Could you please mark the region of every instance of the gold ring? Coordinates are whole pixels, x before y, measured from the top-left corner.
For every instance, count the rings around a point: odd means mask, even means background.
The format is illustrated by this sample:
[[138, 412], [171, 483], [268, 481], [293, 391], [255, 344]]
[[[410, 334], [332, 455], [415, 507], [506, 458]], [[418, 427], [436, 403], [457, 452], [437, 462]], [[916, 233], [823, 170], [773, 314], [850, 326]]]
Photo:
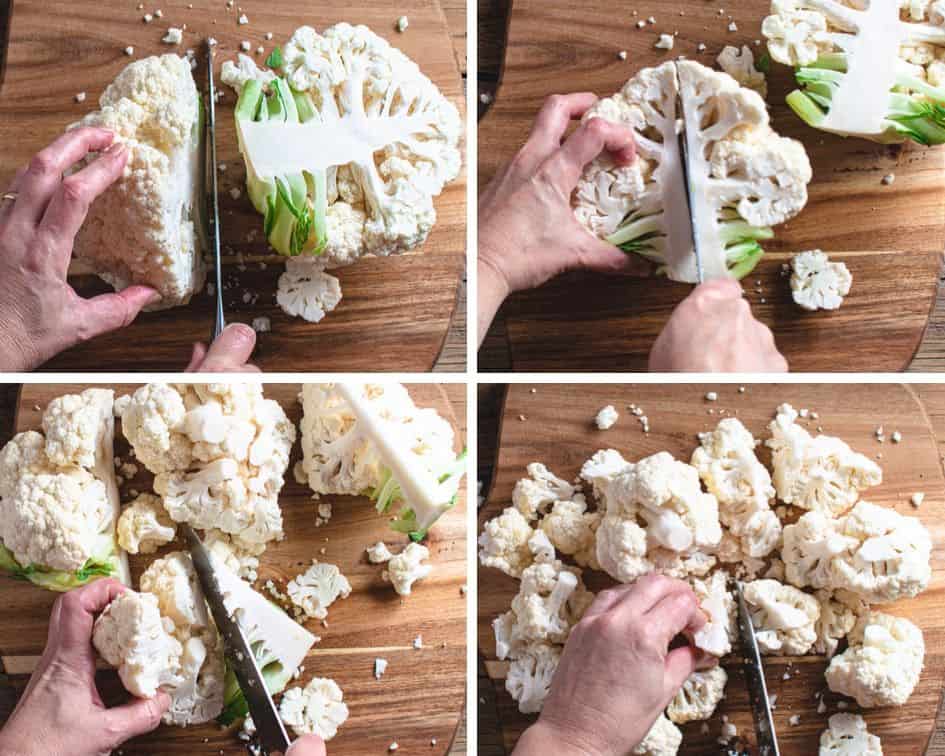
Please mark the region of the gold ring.
[[18, 196], [18, 192], [8, 192], [0, 196], [0, 202], [11, 200], [15, 202]]

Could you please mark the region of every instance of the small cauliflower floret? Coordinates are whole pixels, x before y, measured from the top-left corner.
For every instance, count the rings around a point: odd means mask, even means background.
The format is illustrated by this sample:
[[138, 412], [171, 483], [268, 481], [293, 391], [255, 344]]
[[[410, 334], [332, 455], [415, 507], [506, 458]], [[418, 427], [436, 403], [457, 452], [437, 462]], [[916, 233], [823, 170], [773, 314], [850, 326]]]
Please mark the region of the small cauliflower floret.
[[630, 469], [634, 466], [622, 457], [616, 450], [609, 449], [596, 452], [582, 467], [580, 474], [581, 479], [591, 484], [593, 493], [601, 503], [601, 509], [606, 509], [607, 495], [611, 484], [619, 474]]
[[173, 634], [174, 626], [170, 619], [161, 617], [156, 596], [146, 593], [137, 593], [129, 589], [113, 600], [96, 620], [93, 628], [92, 643], [105, 661], [116, 668], [125, 688], [135, 696], [146, 698], [153, 697], [160, 688], [177, 686], [181, 681], [178, 672], [183, 648]]
[[691, 721], [708, 720], [713, 714], [718, 704], [723, 697], [728, 678], [727, 673], [720, 665], [706, 671], [695, 671], [686, 681], [669, 704], [666, 713], [670, 720], [677, 724], [684, 724]]
[[299, 317], [309, 322], [318, 323], [329, 313], [335, 309], [342, 299], [342, 292], [339, 279], [325, 272], [320, 258], [298, 257], [287, 260], [285, 272], [280, 275], [275, 300], [287, 315]]
[[581, 499], [555, 502], [551, 510], [541, 521], [540, 527], [557, 550], [564, 554], [572, 556], [579, 565], [600, 570], [596, 555], [596, 533], [602, 518], [601, 512], [587, 512], [587, 504]]
[[643, 740], [630, 752], [635, 756], [676, 756], [683, 739], [682, 731], [661, 713]]
[[792, 272], [790, 282], [793, 299], [798, 306], [808, 311], [825, 310], [836, 310], [841, 306], [844, 297], [849, 294], [852, 284], [852, 276], [844, 263], [830, 262], [828, 256], [820, 250], [812, 250], [799, 253], [791, 260]]
[[337, 733], [338, 729], [348, 718], [348, 707], [343, 701], [343, 692], [333, 679], [315, 677], [304, 688], [294, 687], [285, 691], [279, 706], [279, 713], [284, 723], [292, 727], [296, 735], [313, 734], [327, 741], [332, 739]]
[[744, 581], [752, 580], [765, 569], [765, 561], [761, 559], [752, 557], [745, 551], [746, 542], [733, 535], [730, 531], [725, 530], [721, 540], [715, 552], [716, 557], [720, 563], [727, 565], [735, 577]]
[[595, 418], [595, 423], [598, 429], [603, 430], [607, 430], [614, 426], [619, 418], [619, 415], [613, 406], [614, 405], [607, 405], [598, 412]]
[[134, 449], [136, 457], [147, 469], [155, 474], [176, 469], [187, 469], [193, 460], [193, 444], [180, 429], [186, 413], [183, 397], [173, 386], [163, 383], [151, 383], [137, 389], [133, 395], [122, 397], [116, 404], [122, 424], [122, 432]]
[[366, 549], [369, 562], [373, 564], [380, 564], [388, 562], [393, 556], [386, 544], [382, 541], [378, 541], [376, 544]]
[[46, 455], [52, 464], [58, 466], [75, 465], [89, 469], [94, 469], [102, 457], [102, 445], [112, 443], [109, 432], [113, 433], [113, 424], [109, 420], [112, 416], [115, 395], [112, 390], [90, 388], [79, 394], [70, 394], [54, 398], [45, 409], [42, 419]]
[[313, 560], [308, 570], [292, 579], [287, 586], [287, 592], [293, 604], [304, 612], [305, 616], [321, 620], [327, 618], [327, 611], [331, 604], [340, 597], [347, 598], [351, 591], [350, 583], [341, 573], [337, 566]]
[[837, 582], [834, 559], [855, 546], [854, 541], [842, 535], [837, 528], [839, 522], [818, 511], [812, 511], [805, 514], [794, 523], [784, 527], [782, 555], [786, 580], [797, 587], [832, 588]]
[[764, 73], [756, 68], [753, 52], [747, 45], [743, 45], [740, 51], [736, 46], [725, 46], [717, 58], [717, 63], [722, 70], [733, 78], [742, 86], [754, 90], [764, 99], [767, 95], [767, 82]]
[[429, 576], [433, 566], [422, 564], [423, 560], [429, 559], [429, 548], [416, 543], [410, 543], [404, 550], [390, 559], [387, 563], [387, 569], [381, 574], [384, 580], [391, 583], [398, 594], [402, 596], [407, 596], [411, 594], [413, 583]]
[[788, 655], [801, 655], [807, 653], [817, 639], [816, 624], [820, 615], [820, 606], [816, 598], [797, 589], [770, 579], [762, 579], [746, 584], [744, 588], [744, 597], [749, 609], [759, 648], [765, 654], [778, 653]]
[[860, 715], [841, 712], [831, 716], [828, 721], [828, 727], [821, 735], [818, 756], [883, 756], [880, 738], [868, 732], [866, 723]]
[[248, 81], [259, 81], [265, 85], [276, 77], [275, 73], [258, 67], [255, 61], [247, 55], [238, 54], [237, 63], [227, 60], [222, 63], [220, 79], [223, 83], [232, 88], [239, 94]]
[[167, 514], [159, 497], [143, 492], [123, 510], [118, 520], [117, 527], [118, 540], [121, 547], [131, 554], [150, 554], [156, 552], [158, 548], [174, 540], [176, 533], [176, 525]]
[[869, 708], [879, 706], [904, 705], [917, 684], [923, 668], [925, 648], [921, 630], [906, 619], [870, 611], [861, 617], [848, 637], [850, 646], [844, 653], [833, 657], [825, 675], [830, 691], [853, 697], [862, 708]]
[[857, 501], [862, 490], [882, 483], [882, 470], [875, 462], [863, 455], [855, 452], [839, 438], [823, 435], [813, 436], [796, 422], [799, 413], [789, 404], [782, 404], [778, 408], [777, 417], [768, 425], [773, 436], [765, 444], [772, 449], [773, 477], [778, 499], [804, 509], [818, 511], [830, 517], [841, 515]]
[[572, 499], [575, 494], [575, 489], [571, 484], [555, 475], [541, 463], [535, 462], [528, 465], [526, 469], [529, 477], [521, 479], [515, 485], [512, 498], [513, 504], [529, 521], [533, 520], [547, 513], [555, 501]]
[[505, 686], [512, 698], [518, 702], [519, 711], [527, 714], [540, 712], [550, 688], [551, 682], [559, 661], [561, 651], [560, 647], [540, 642], [528, 644], [513, 660], [507, 672]]
[[816, 624], [817, 639], [812, 647], [816, 653], [825, 654], [828, 659], [833, 656], [839, 643], [854, 627], [859, 616], [868, 610], [867, 604], [855, 594], [842, 589], [834, 591], [823, 590], [817, 591], [815, 595], [820, 605], [820, 615]]
[[202, 259], [198, 212], [199, 180], [203, 157], [198, 94], [187, 58], [169, 54], [141, 59], [129, 64], [103, 92], [99, 102], [100, 110], [90, 113], [75, 125], [109, 129], [115, 134], [115, 141], [126, 145], [129, 154], [123, 175], [94, 202], [74, 241], [74, 256], [89, 263], [103, 280], [120, 290], [136, 283], [157, 289], [162, 299], [150, 309], [163, 309], [187, 303], [204, 285], [205, 267]]
[[700, 608], [706, 616], [707, 622], [693, 637], [695, 646], [713, 655], [720, 657], [730, 652], [732, 648], [732, 641], [735, 635], [735, 602], [728, 588], [729, 575], [723, 570], [718, 570], [705, 580], [692, 579], [693, 590], [700, 601]]
[[653, 565], [647, 558], [647, 532], [630, 519], [614, 516], [605, 516], [596, 531], [596, 557], [601, 569], [615, 579], [623, 583], [631, 583], [653, 570]]
[[529, 547], [529, 540], [535, 532], [518, 509], [509, 506], [498, 516], [486, 522], [478, 541], [480, 547], [479, 560], [483, 566], [495, 568], [513, 577], [520, 578], [523, 570], [533, 563], [533, 555]]

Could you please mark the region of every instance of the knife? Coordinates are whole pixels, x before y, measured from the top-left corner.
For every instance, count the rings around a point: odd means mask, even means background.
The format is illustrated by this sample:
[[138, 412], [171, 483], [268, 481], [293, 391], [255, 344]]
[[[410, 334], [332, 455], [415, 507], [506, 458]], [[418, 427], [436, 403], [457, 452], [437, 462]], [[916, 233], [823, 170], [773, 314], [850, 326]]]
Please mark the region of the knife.
[[[689, 157], [686, 130], [682, 129], [677, 136], [678, 147], [682, 169], [688, 211], [690, 223], [690, 231], [692, 242], [692, 247], [695, 259], [698, 284], [704, 283], [704, 275], [699, 241], [695, 232], [696, 227], [693, 212], [693, 204], [692, 189], [689, 172]], [[677, 93], [676, 101], [677, 117], [681, 117], [683, 113], [683, 104], [681, 98]]]
[[206, 128], [206, 151], [204, 167], [205, 188], [207, 192], [206, 234], [213, 257], [216, 301], [214, 322], [211, 334], [211, 343], [219, 336], [225, 326], [222, 291], [222, 268], [219, 232], [218, 175], [215, 135], [215, 87], [213, 65], [213, 47], [205, 41], [207, 67], [208, 97]]
[[227, 659], [233, 670], [249, 707], [260, 743], [267, 753], [284, 753], [289, 746], [290, 741], [254, 656], [252, 649], [236, 619], [230, 616], [225, 606], [225, 599], [210, 559], [210, 554], [190, 525], [183, 523], [180, 527], [188, 546], [194, 568], [213, 618], [223, 640]]
[[746, 675], [758, 743], [758, 756], [780, 756], [761, 657], [750, 616], [743, 594], [743, 583], [738, 582], [736, 586], [738, 609], [738, 623], [742, 646], [744, 668]]

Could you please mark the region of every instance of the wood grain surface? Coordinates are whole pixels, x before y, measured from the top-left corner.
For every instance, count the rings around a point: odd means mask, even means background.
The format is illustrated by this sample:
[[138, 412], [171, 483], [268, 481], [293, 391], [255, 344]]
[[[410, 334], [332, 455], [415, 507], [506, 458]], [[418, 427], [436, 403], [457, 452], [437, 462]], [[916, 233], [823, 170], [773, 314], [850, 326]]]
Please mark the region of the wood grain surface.
[[[430, 535], [431, 562], [436, 568], [429, 579], [417, 585], [413, 595], [403, 601], [381, 580], [379, 567], [365, 561], [364, 547], [379, 540], [402, 546], [367, 500], [351, 497], [325, 497], [333, 503], [333, 516], [328, 525], [315, 529], [311, 494], [292, 479], [291, 468], [280, 498], [287, 538], [269, 548], [261, 561], [259, 586], [270, 577], [281, 587], [315, 558], [338, 565], [354, 587], [350, 597], [335, 603], [329, 611], [327, 628], [312, 620], [308, 628], [323, 639], [309, 654], [300, 684], [315, 676], [334, 677], [342, 688], [352, 714], [331, 744], [332, 754], [383, 753], [394, 740], [406, 752], [447, 753], [457, 729], [465, 690], [465, 600], [459, 589], [466, 581], [465, 548], [465, 496], [440, 520]], [[0, 593], [8, 610], [0, 620], [0, 650], [7, 683], [21, 689], [45, 642], [47, 618], [55, 595], [26, 584], [2, 579]], [[164, 727], [123, 747], [125, 754], [215, 753], [246, 753], [231, 733], [211, 724], [185, 729]], [[464, 388], [426, 385], [410, 385], [411, 393], [419, 405], [435, 407], [457, 430], [457, 448], [465, 441]], [[52, 385], [27, 385], [19, 402], [16, 430], [38, 427], [41, 410], [50, 398], [77, 388]], [[297, 384], [269, 384], [265, 395], [277, 399], [294, 422], [300, 419]], [[99, 681], [107, 700], [120, 695], [116, 674], [103, 670]], [[122, 487], [125, 500], [130, 489], [149, 490], [150, 476], [143, 472]], [[389, 659], [390, 667], [381, 681], [373, 678], [373, 661], [378, 656]], [[134, 580], [152, 557], [131, 557]], [[127, 454], [123, 437], [115, 447], [120, 457]], [[424, 649], [415, 650], [411, 644], [422, 633]], [[292, 465], [301, 454], [298, 442], [293, 452]], [[122, 386], [115, 389], [123, 393], [133, 387]]]
[[[135, 2], [117, 3], [19, 0], [13, 13], [7, 68], [0, 93], [0, 186], [6, 186], [15, 171], [70, 124], [95, 107], [100, 93], [130, 60], [123, 51], [126, 44], [135, 47], [134, 58], [198, 47], [202, 37], [213, 36], [219, 41], [217, 63], [234, 58], [242, 39], [270, 50], [305, 22], [320, 29], [337, 22], [365, 23], [411, 56], [464, 113], [463, 88], [449, 31], [439, 0], [381, 1], [339, 8], [253, 0], [239, 4], [250, 24], [238, 26], [236, 8], [227, 9], [225, 3], [171, 1], [162, 4], [163, 17], [145, 25]], [[218, 154], [227, 171], [221, 175], [222, 240], [224, 247], [225, 304], [229, 320], [247, 322], [260, 315], [271, 318], [272, 332], [261, 334], [254, 361], [264, 369], [286, 371], [430, 371], [442, 349], [456, 304], [465, 257], [466, 172], [435, 200], [438, 221], [426, 244], [414, 253], [388, 258], [367, 258], [339, 272], [345, 297], [337, 310], [317, 325], [286, 316], [275, 303], [276, 282], [282, 267], [278, 256], [270, 254], [264, 239], [246, 242], [248, 232], [261, 229], [261, 220], [244, 196], [233, 201], [228, 190], [245, 185], [245, 170], [237, 152], [232, 113], [235, 97], [228, 89], [218, 111]], [[192, 341], [206, 339], [211, 326], [212, 298], [199, 293], [189, 306], [143, 316], [130, 328], [65, 352], [45, 366], [53, 370], [178, 370], [188, 361]], [[71, 280], [83, 295], [106, 291], [108, 287], [76, 265]], [[160, 42], [168, 26], [187, 24], [183, 45], [173, 48]], [[411, 21], [407, 33], [398, 34], [393, 23], [405, 13]], [[87, 101], [77, 105], [72, 97], [83, 90]], [[263, 37], [268, 31], [275, 35], [272, 43]], [[242, 301], [259, 295], [254, 305]]]
[[[735, 386], [672, 385], [568, 386], [546, 384], [533, 387], [518, 384], [509, 389], [502, 412], [494, 477], [487, 501], [479, 513], [480, 524], [509, 504], [513, 487], [528, 462], [539, 460], [567, 480], [576, 475], [583, 461], [599, 448], [617, 448], [631, 461], [663, 449], [686, 461], [697, 442], [695, 433], [715, 427], [721, 409], [738, 416], [756, 436], [761, 436], [777, 405], [784, 401], [819, 412], [819, 420], [808, 423], [847, 440], [856, 449], [872, 456], [883, 454], [884, 484], [868, 491], [864, 498], [920, 518], [933, 535], [933, 580], [928, 590], [917, 598], [885, 606], [882, 610], [908, 617], [924, 630], [927, 648], [925, 670], [908, 707], [872, 709], [865, 714], [871, 731], [882, 737], [884, 753], [911, 755], [925, 752], [936, 721], [945, 673], [945, 641], [943, 592], [945, 588], [945, 527], [942, 523], [945, 488], [937, 430], [945, 430], [945, 392], [898, 385], [749, 385], [742, 395]], [[768, 688], [779, 696], [775, 720], [783, 754], [813, 754], [819, 736], [839, 697], [827, 694], [828, 713], [817, 715], [814, 693], [825, 690], [823, 657], [766, 657]], [[490, 754], [508, 751], [530, 719], [520, 714], [503, 687], [506, 664], [495, 661], [490, 619], [506, 609], [518, 583], [495, 570], [479, 569], [479, 647], [488, 677], [480, 678], [480, 721], [498, 723], [502, 739], [496, 739], [487, 728], [480, 736]], [[682, 753], [700, 754], [716, 752], [721, 713], [729, 716], [741, 734], [751, 736], [753, 729], [743, 677], [738, 665], [727, 659], [724, 663], [730, 675], [727, 697], [710, 723], [709, 736], [701, 735], [699, 723], [684, 727], [685, 738]], [[612, 402], [622, 415], [616, 426], [604, 433], [591, 424], [599, 407]], [[901, 444], [878, 444], [872, 433], [879, 423], [904, 435]], [[635, 418], [624, 409], [632, 402], [642, 406], [650, 420], [651, 432], [645, 436]], [[613, 582], [601, 573], [594, 573], [589, 582], [595, 591]], [[921, 509], [915, 510], [907, 500], [915, 490], [927, 494]], [[708, 403], [703, 397], [708, 389], [718, 391], [719, 401]], [[790, 727], [788, 717], [800, 714], [799, 726]], [[491, 716], [487, 707], [493, 695], [496, 703]], [[926, 753], [943, 753], [939, 745]], [[790, 680], [781, 678], [790, 669]]]
[[[776, 229], [777, 239], [765, 245], [769, 254], [743, 285], [755, 315], [771, 327], [793, 371], [889, 371], [907, 368], [919, 346], [934, 300], [945, 241], [945, 195], [940, 191], [944, 151], [913, 146], [882, 146], [859, 140], [846, 140], [809, 129], [783, 103], [793, 83], [790, 70], [775, 64], [769, 79], [769, 101], [774, 129], [804, 142], [815, 170], [808, 205], [798, 217]], [[737, 32], [728, 32], [729, 14], [719, 15], [719, 5], [689, 0], [679, 3], [619, 4], [621, 21], [614, 23], [614, 3], [598, 0], [575, 5], [564, 0], [515, 0], [511, 6], [502, 74], [494, 104], [479, 125], [479, 185], [482, 190], [499, 166], [520, 147], [544, 98], [555, 92], [591, 90], [605, 96], [615, 91], [640, 68], [658, 63], [670, 57], [653, 47], [659, 33], [679, 31], [672, 55], [680, 54], [711, 66], [724, 44], [752, 44], [768, 7], [768, 0], [751, 0], [736, 5]], [[561, 277], [541, 288], [508, 299], [480, 352], [480, 370], [643, 370], [653, 338], [690, 287], [662, 280], [609, 280], [601, 276], [584, 274]], [[806, 314], [794, 306], [780, 266], [794, 252], [818, 247], [847, 263], [854, 276], [853, 291], [839, 312]], [[482, 0], [479, 7], [492, 13], [490, 20], [480, 19], [480, 55], [493, 64], [480, 82], [486, 89], [502, 46], [495, 38], [509, 0]], [[933, 350], [921, 363], [927, 370], [940, 366]], [[634, 22], [652, 15], [657, 22], [638, 31]], [[897, 177], [893, 185], [883, 186], [881, 178], [890, 172]], [[628, 51], [628, 61], [617, 59], [620, 50]]]

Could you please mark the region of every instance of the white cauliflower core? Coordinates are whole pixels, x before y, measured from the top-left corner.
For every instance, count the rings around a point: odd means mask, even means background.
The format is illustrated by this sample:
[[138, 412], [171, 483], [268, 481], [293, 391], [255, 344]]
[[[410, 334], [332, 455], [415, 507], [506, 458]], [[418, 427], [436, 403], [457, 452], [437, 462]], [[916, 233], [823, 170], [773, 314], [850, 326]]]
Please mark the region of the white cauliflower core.
[[[630, 127], [634, 132], [639, 157], [628, 167], [617, 167], [610, 156], [599, 156], [585, 169], [571, 202], [577, 219], [594, 235], [658, 263], [670, 279], [693, 283], [699, 281], [691, 234], [698, 237], [705, 279], [743, 276], [752, 270], [763, 253], [757, 241], [773, 236], [769, 227], [785, 222], [803, 209], [812, 172], [805, 150], [799, 142], [778, 136], [770, 127], [764, 99], [729, 76], [687, 60], [640, 70], [616, 95], [601, 100], [588, 110], [583, 120], [598, 117]], [[683, 130], [687, 145], [692, 221], [687, 210], [686, 188], [677, 135]], [[677, 94], [684, 112], [677, 113]]]
[[204, 285], [205, 267], [202, 261], [197, 198], [202, 167], [202, 131], [199, 117], [198, 94], [187, 59], [171, 54], [140, 59], [128, 65], [106, 89], [99, 100], [100, 110], [88, 114], [76, 125], [110, 129], [129, 152], [123, 175], [94, 202], [74, 242], [74, 256], [89, 263], [98, 276], [119, 290], [138, 283], [157, 289], [162, 299], [150, 309], [163, 309], [184, 304]]
[[339, 727], [348, 719], [348, 707], [343, 701], [343, 692], [334, 680], [315, 677], [304, 688], [294, 687], [285, 691], [279, 706], [279, 713], [284, 723], [292, 727], [297, 735], [314, 734], [327, 741], [336, 736]]
[[305, 616], [321, 620], [327, 618], [327, 611], [331, 604], [340, 597], [347, 598], [351, 592], [351, 586], [337, 566], [313, 560], [312, 564], [306, 571], [292, 579], [287, 586], [287, 592], [292, 602]]
[[852, 276], [844, 263], [830, 262], [828, 256], [820, 250], [812, 250], [799, 253], [791, 261], [792, 273], [790, 281], [792, 296], [796, 304], [802, 308], [810, 311], [839, 309], [845, 296], [849, 294], [852, 284]]
[[744, 597], [749, 609], [759, 648], [763, 653], [770, 654], [799, 655], [807, 653], [817, 639], [816, 624], [820, 615], [820, 606], [816, 598], [788, 585], [784, 585], [773, 579], [762, 579], [746, 584], [744, 588]]

